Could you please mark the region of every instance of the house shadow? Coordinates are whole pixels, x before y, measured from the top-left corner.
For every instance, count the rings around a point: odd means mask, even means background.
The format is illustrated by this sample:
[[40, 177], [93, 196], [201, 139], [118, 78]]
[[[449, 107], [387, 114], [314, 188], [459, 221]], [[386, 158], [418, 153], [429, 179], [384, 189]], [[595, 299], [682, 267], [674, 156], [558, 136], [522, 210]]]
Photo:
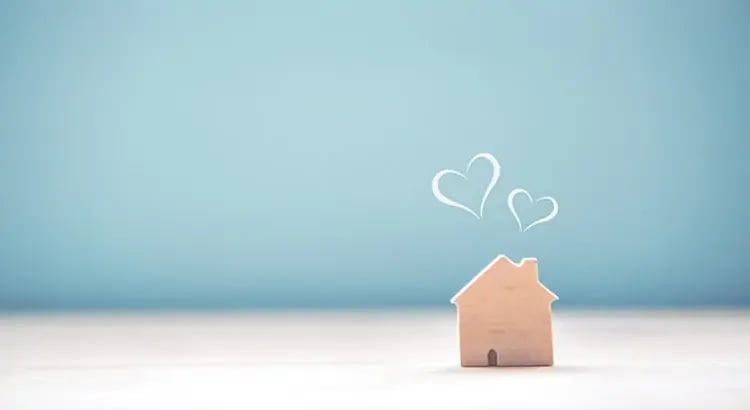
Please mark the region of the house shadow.
[[557, 365], [556, 365], [554, 366], [520, 366], [506, 367], [502, 366], [480, 367], [466, 367], [456, 366], [436, 368], [428, 371], [428, 373], [441, 375], [456, 375], [460, 374], [471, 375], [504, 374], [544, 374], [548, 375], [555, 374], [591, 374], [600, 373], [607, 370], [606, 367], [596, 366]]

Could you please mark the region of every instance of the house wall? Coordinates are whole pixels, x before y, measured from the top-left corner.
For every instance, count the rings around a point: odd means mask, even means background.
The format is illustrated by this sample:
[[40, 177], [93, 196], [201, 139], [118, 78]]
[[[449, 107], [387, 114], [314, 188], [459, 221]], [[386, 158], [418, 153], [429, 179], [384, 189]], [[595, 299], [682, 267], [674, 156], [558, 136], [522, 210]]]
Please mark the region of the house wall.
[[459, 310], [459, 343], [462, 366], [488, 366], [488, 353], [492, 348], [497, 352], [498, 366], [553, 365], [553, 346], [551, 326], [551, 316], [549, 307], [531, 312], [527, 311], [520, 315], [504, 315], [481, 308], [462, 306]]

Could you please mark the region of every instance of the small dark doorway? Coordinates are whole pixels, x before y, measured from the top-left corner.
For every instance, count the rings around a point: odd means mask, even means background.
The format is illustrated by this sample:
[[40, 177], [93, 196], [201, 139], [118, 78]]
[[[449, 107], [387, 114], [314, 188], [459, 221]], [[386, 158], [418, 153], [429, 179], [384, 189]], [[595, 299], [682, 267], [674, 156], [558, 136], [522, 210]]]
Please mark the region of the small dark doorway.
[[487, 355], [488, 365], [488, 366], [493, 367], [498, 366], [498, 362], [497, 353], [494, 349], [490, 349]]

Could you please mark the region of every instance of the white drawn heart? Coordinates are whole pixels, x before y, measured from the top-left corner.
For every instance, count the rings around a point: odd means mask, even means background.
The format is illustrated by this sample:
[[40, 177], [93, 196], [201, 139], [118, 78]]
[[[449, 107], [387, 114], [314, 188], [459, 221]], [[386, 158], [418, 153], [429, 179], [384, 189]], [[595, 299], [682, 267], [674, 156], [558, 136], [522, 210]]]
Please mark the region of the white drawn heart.
[[[523, 189], [517, 188], [510, 192], [507, 199], [507, 203], [510, 210], [517, 222], [520, 232], [525, 232], [534, 226], [552, 220], [558, 213], [558, 202], [553, 198], [548, 196], [542, 197], [534, 201], [534, 200], [529, 192]], [[525, 228], [523, 228], [522, 223], [514, 207], [514, 197], [520, 193], [524, 193], [532, 203], [537, 203], [545, 200], [551, 202], [553, 206], [552, 211], [546, 216], [533, 222]]]
[[439, 171], [432, 179], [432, 192], [438, 201], [446, 205], [458, 208], [471, 214], [478, 219], [481, 219], [486, 200], [500, 177], [500, 165], [496, 158], [491, 154], [487, 153], [479, 153], [472, 158], [468, 164], [465, 172], [468, 172], [475, 160], [479, 159], [483, 159], [489, 162], [492, 166], [492, 175], [483, 195], [478, 214], [476, 212], [465, 205], [451, 199], [447, 197], [440, 191], [439, 184], [442, 177], [449, 174], [457, 175], [466, 180], [469, 179], [462, 173], [452, 169], [447, 169]]

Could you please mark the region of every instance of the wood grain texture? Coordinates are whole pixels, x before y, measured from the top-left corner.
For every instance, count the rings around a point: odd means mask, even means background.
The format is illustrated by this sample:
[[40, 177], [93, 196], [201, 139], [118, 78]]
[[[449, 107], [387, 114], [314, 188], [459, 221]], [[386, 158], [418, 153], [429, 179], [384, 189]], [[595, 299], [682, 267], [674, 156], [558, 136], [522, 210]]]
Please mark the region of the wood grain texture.
[[498, 366], [549, 366], [553, 364], [553, 343], [551, 323], [551, 303], [558, 298], [539, 282], [537, 259], [527, 258], [517, 264], [502, 255], [494, 260], [452, 299], [457, 308], [461, 366], [469, 367]]

